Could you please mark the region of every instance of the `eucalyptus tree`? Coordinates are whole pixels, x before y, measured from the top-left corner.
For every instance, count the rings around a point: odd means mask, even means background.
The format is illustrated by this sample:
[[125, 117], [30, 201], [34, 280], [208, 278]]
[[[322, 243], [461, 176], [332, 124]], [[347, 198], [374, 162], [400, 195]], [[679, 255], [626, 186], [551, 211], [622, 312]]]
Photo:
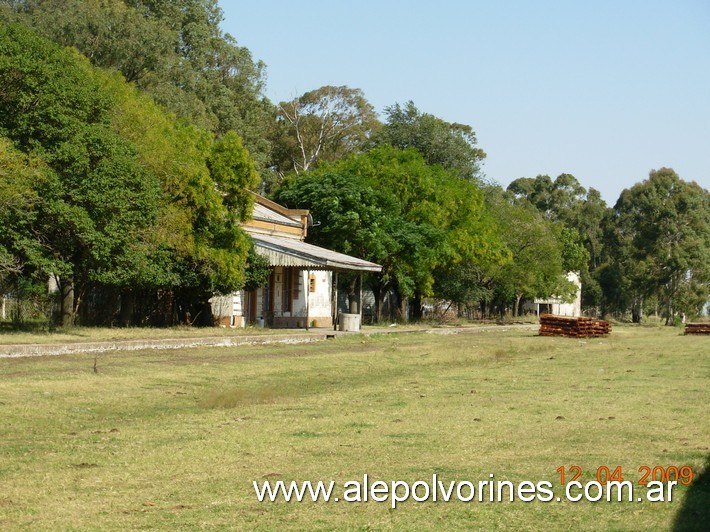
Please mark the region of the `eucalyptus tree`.
[[519, 178], [509, 184], [506, 191], [516, 199], [530, 202], [546, 219], [560, 223], [577, 234], [575, 240], [586, 248], [589, 257], [588, 262], [574, 269], [580, 273], [582, 281], [582, 306], [597, 308], [603, 305], [597, 270], [603, 262], [604, 248], [603, 222], [608, 209], [599, 192], [593, 188], [585, 189], [573, 175], [564, 173], [553, 179], [546, 175], [539, 175], [534, 178]]
[[471, 181], [483, 180], [481, 164], [486, 155], [482, 149], [478, 148], [475, 132], [471, 126], [457, 123], [450, 123], [431, 114], [419, 111], [411, 100], [403, 106], [397, 103], [384, 109], [386, 118], [384, 125], [373, 139], [376, 144], [388, 144], [401, 149], [413, 148], [420, 152], [427, 164], [438, 165], [455, 172], [459, 178]]
[[710, 193], [695, 182], [685, 182], [670, 168], [650, 171], [648, 179], [622, 192], [614, 207], [607, 226], [611, 264], [606, 286], [609, 299], [623, 287], [629, 292], [629, 300], [625, 301], [614, 298], [619, 305], [616, 310], [623, 311], [631, 307], [634, 321], [641, 321], [644, 302], [651, 298], [655, 299], [667, 324], [672, 324], [677, 316], [699, 314], [710, 293]]
[[253, 59], [250, 51], [220, 29], [223, 14], [216, 0], [45, 0], [38, 2], [28, 0], [4, 1], [13, 17], [61, 45], [75, 47], [99, 67], [117, 71], [179, 117], [186, 118], [199, 127], [219, 135], [234, 130], [241, 136], [258, 169], [263, 170], [267, 167], [270, 151], [269, 134], [275, 110], [264, 94], [266, 65]]
[[366, 99], [362, 91], [344, 86], [324, 86], [285, 102], [281, 102], [278, 106], [273, 142], [273, 164], [282, 179], [289, 172], [301, 173], [315, 168], [320, 162], [332, 162], [362, 151], [367, 141], [380, 125], [373, 107]]
[[518, 315], [522, 299], [546, 298], [553, 296], [570, 297], [576, 287], [566, 280], [566, 270], [577, 267], [588, 258], [583, 249], [574, 242], [573, 236], [566, 232], [564, 227], [547, 219], [527, 200], [513, 201], [501, 191], [492, 187], [487, 190], [487, 199], [499, 225], [502, 238], [510, 254], [511, 260], [488, 270], [489, 283], [493, 292], [490, 302], [502, 312], [507, 308], [513, 308], [513, 315]]

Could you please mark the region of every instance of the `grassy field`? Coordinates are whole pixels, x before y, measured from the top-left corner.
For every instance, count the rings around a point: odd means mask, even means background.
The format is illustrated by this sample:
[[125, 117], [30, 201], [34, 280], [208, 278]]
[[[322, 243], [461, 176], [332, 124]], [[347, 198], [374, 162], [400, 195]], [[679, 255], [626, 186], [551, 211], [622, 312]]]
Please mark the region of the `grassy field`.
[[708, 474], [690, 486], [677, 488], [672, 502], [414, 502], [403, 502], [393, 511], [388, 503], [257, 502], [252, 480], [335, 480], [340, 487], [349, 480], [430, 481], [435, 472], [443, 482], [489, 480], [552, 481], [557, 496], [563, 495], [558, 468], [579, 465], [584, 471], [579, 481], [594, 480], [598, 466], [621, 467], [626, 480], [638, 481], [640, 466], [692, 466], [697, 479], [710, 457], [710, 338], [682, 336], [678, 329], [617, 327], [609, 338], [582, 340], [538, 337], [530, 331], [446, 335], [414, 334], [347, 337], [315, 344], [99, 354], [94, 372], [94, 354], [0, 360], [0, 529], [256, 529], [584, 529], [615, 530], [710, 529]]

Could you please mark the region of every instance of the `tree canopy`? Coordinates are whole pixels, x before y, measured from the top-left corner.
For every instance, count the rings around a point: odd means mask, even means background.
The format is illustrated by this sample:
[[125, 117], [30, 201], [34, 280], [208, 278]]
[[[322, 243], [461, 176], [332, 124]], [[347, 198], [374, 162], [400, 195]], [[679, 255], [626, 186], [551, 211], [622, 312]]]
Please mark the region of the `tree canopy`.
[[[251, 198], [242, 189], [256, 186], [258, 179], [253, 163], [236, 133], [228, 133], [215, 142], [212, 134], [175, 119], [119, 77], [94, 68], [79, 54], [52, 44], [18, 25], [1, 25], [0, 30], [0, 83], [5, 88], [0, 95], [0, 134], [13, 142], [4, 146], [4, 156], [26, 171], [15, 174], [5, 187], [7, 198], [18, 198], [19, 186], [30, 187], [21, 194], [32, 204], [24, 218], [11, 214], [17, 210], [8, 209], [4, 215], [13, 217], [2, 236], [3, 256], [10, 255], [40, 276], [57, 276], [62, 290], [64, 322], [72, 322], [89, 284], [121, 289], [162, 288], [199, 290], [195, 299], [216, 291], [230, 291], [242, 285], [249, 240], [237, 225], [250, 215]], [[34, 158], [43, 161], [41, 177], [28, 184], [21, 177], [31, 171]]]
[[384, 126], [374, 138], [376, 143], [386, 143], [401, 149], [414, 148], [421, 153], [428, 164], [441, 166], [455, 172], [459, 178], [467, 180], [482, 180], [481, 163], [486, 156], [484, 151], [477, 147], [477, 139], [471, 126], [457, 123], [451, 123], [428, 113], [421, 113], [411, 100], [404, 105], [395, 104], [385, 109], [386, 120]]
[[437, 166], [428, 165], [421, 154], [414, 149], [400, 150], [387, 145], [376, 149], [286, 180], [276, 195], [277, 200], [293, 207], [307, 207], [321, 224], [310, 231], [312, 242], [346, 253], [352, 253], [382, 265], [384, 270], [372, 280], [376, 298], [390, 288], [396, 292], [401, 300], [433, 295], [436, 268], [471, 262], [486, 264], [494, 263], [505, 259], [505, 250], [498, 240], [497, 232], [484, 206], [483, 196], [474, 184], [460, 180], [454, 173]]
[[620, 290], [627, 292], [627, 297], [622, 299], [610, 297], [623, 310], [632, 305], [636, 321], [640, 320], [644, 300], [654, 299], [668, 324], [681, 313], [695, 315], [700, 313], [710, 294], [710, 193], [694, 182], [683, 181], [672, 169], [662, 168], [650, 172], [648, 179], [624, 190], [614, 207], [607, 226], [611, 263], [609, 267], [617, 274], [607, 278], [607, 291], [618, 294]]
[[179, 117], [187, 118], [198, 127], [221, 135], [233, 129], [240, 135], [259, 169], [267, 168], [270, 151], [269, 130], [274, 110], [263, 94], [265, 79], [265, 64], [254, 61], [249, 50], [238, 45], [234, 38], [220, 30], [223, 14], [216, 0], [45, 0], [41, 2], [19, 0], [5, 3], [11, 5], [14, 18], [61, 45], [77, 47], [96, 66], [117, 71]]
[[500, 190], [493, 188], [487, 190], [487, 199], [491, 203], [505, 244], [511, 255], [510, 261], [488, 270], [489, 282], [492, 292], [490, 300], [495, 306], [513, 300], [513, 314], [518, 314], [520, 304], [523, 299], [544, 298], [554, 296], [565, 298], [571, 296], [574, 288], [566, 279], [566, 273], [571, 270], [577, 270], [587, 258], [583, 248], [575, 244], [574, 233], [560, 224], [548, 220], [528, 201], [512, 201]]
[[319, 162], [332, 162], [361, 151], [372, 134], [380, 125], [373, 107], [365, 98], [361, 90], [344, 87], [325, 86], [318, 89], [310, 91], [288, 102], [282, 102], [278, 106], [274, 144], [274, 165], [277, 172], [283, 176], [289, 172], [299, 173], [316, 167]]
[[559, 233], [566, 243], [567, 255], [571, 252], [579, 254], [578, 244], [583, 245], [588, 257], [586, 263], [577, 262], [574, 267], [567, 265], [568, 269], [579, 272], [582, 280], [582, 295], [583, 305], [590, 307], [600, 307], [602, 303], [602, 295], [596, 271], [602, 263], [603, 249], [603, 223], [608, 209], [599, 192], [593, 188], [585, 189], [572, 174], [562, 174], [553, 180], [547, 175], [539, 175], [534, 178], [520, 178], [511, 182], [505, 191], [518, 201], [526, 201], [535, 207], [545, 219], [558, 223], [567, 229], [567, 233]]

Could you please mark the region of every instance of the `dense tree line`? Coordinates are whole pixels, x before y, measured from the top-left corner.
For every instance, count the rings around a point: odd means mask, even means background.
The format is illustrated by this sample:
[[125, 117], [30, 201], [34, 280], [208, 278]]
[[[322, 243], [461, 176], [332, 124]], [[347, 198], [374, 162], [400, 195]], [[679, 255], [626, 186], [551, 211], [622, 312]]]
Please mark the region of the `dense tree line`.
[[3, 0], [5, 17], [31, 27], [38, 33], [62, 45], [75, 47], [96, 66], [120, 72], [126, 80], [152, 96], [154, 100], [179, 117], [187, 118], [197, 127], [221, 135], [231, 130], [238, 131], [260, 171], [267, 167], [270, 150], [268, 130], [271, 126], [274, 109], [263, 95], [265, 80], [264, 63], [254, 62], [248, 49], [239, 46], [231, 36], [220, 31], [222, 12], [216, 0]]
[[[381, 120], [360, 89], [325, 85], [284, 102], [272, 103], [264, 96], [265, 66], [218, 27], [223, 15], [216, 0], [0, 0], [0, 291], [41, 297], [49, 277], [59, 284], [59, 322], [144, 323], [209, 322], [209, 295], [263, 285], [266, 267], [238, 225], [250, 216], [252, 197], [244, 189], [257, 190], [290, 207], [308, 208], [320, 224], [308, 231], [311, 242], [384, 265], [382, 273], [369, 277], [377, 318], [419, 318], [425, 298], [445, 299], [470, 318], [521, 312], [523, 300], [573, 295], [565, 272], [579, 271], [583, 285], [583, 307], [590, 313], [641, 319], [647, 313], [663, 316], [668, 324], [700, 313], [710, 293], [710, 201], [708, 191], [665, 168], [652, 171], [648, 179], [623, 192], [613, 208], [607, 206], [596, 189], [585, 189], [573, 175], [521, 177], [504, 189], [481, 172], [485, 155], [471, 126], [446, 121], [418, 109], [412, 101], [385, 108]], [[385, 295], [393, 294], [393, 316], [381, 314]], [[347, 290], [354, 295], [354, 278], [343, 277]]]
[[[50, 277], [59, 282], [62, 323], [88, 322], [120, 301], [123, 321], [134, 322], [136, 292], [152, 292], [156, 301], [162, 297], [167, 309], [145, 308], [143, 318], [161, 322], [195, 319], [212, 293], [233, 290], [243, 285], [250, 241], [237, 225], [250, 214], [249, 198], [241, 190], [258, 185], [258, 174], [239, 137], [231, 131], [216, 140], [213, 134], [175, 118], [116, 75], [92, 67], [83, 56], [45, 40], [20, 25], [0, 25], [0, 141], [3, 172], [0, 251], [15, 271], [16, 284], [43, 283]], [[88, 298], [90, 291], [104, 295], [93, 309]]]

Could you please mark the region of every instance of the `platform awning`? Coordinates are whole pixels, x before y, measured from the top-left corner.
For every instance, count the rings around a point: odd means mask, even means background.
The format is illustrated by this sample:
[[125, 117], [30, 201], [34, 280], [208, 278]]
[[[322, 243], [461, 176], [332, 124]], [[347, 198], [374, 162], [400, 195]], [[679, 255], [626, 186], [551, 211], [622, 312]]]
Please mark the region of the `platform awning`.
[[258, 253], [268, 259], [271, 266], [297, 267], [317, 270], [373, 272], [380, 272], [382, 267], [374, 263], [313, 245], [295, 239], [281, 238], [275, 236], [260, 234], [250, 234], [253, 240]]

